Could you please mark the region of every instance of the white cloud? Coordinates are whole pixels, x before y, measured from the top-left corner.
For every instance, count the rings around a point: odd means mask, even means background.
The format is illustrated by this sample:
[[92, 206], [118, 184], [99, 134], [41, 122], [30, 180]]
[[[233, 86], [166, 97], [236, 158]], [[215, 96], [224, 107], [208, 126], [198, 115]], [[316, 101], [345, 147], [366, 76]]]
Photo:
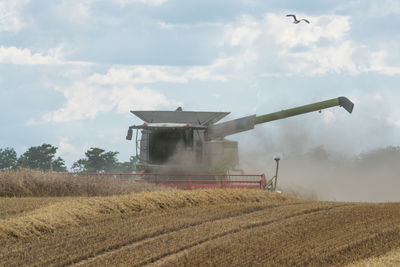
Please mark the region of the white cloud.
[[125, 85], [117, 84], [104, 86], [100, 83], [90, 80], [84, 80], [72, 83], [70, 86], [58, 87], [55, 89], [62, 93], [66, 99], [66, 103], [60, 109], [47, 113], [39, 120], [32, 120], [28, 122], [28, 125], [50, 122], [64, 122], [78, 120], [92, 119], [102, 113], [114, 110], [122, 114], [128, 114], [131, 109], [154, 109], [160, 107], [174, 107], [184, 104], [181, 102], [169, 99], [164, 95], [152, 89], [144, 87], [140, 89], [132, 85]]
[[56, 156], [61, 158], [64, 159], [67, 167], [71, 166], [74, 162], [81, 158], [85, 157], [85, 152], [90, 149], [91, 145], [87, 142], [83, 144], [77, 145], [73, 145], [69, 138], [65, 137], [62, 137], [59, 142], [57, 151]]
[[57, 18], [75, 26], [80, 27], [84, 27], [86, 26], [93, 27], [93, 25], [104, 25], [104, 27], [108, 27], [112, 25], [120, 25], [122, 21], [122, 17], [118, 17], [111, 15], [113, 14], [97, 13], [98, 9], [93, 7], [97, 2], [101, 2], [101, 0], [84, 0], [76, 1], [64, 0], [59, 4], [55, 5], [53, 10], [54, 14]]
[[168, 1], [166, 0], [114, 0], [112, 1], [116, 2], [121, 5], [125, 5], [133, 3], [140, 3], [145, 4], [151, 6], [159, 6]]
[[62, 137], [58, 145], [57, 156], [59, 156], [63, 154], [70, 153], [75, 153], [81, 150], [79, 148], [74, 146], [71, 144], [70, 143], [68, 138], [64, 137]]
[[[237, 79], [245, 79], [250, 84], [254, 82], [250, 78], [269, 77], [278, 77], [298, 75], [323, 75], [331, 73], [348, 73], [352, 75], [368, 72], [375, 72], [392, 75], [399, 74], [400, 70], [389, 59], [387, 49], [392, 49], [398, 45], [382, 46], [377, 51], [373, 51], [364, 44], [358, 44], [351, 40], [349, 33], [351, 26], [350, 17], [334, 15], [309, 16], [298, 14], [309, 19], [311, 23], [292, 24], [289, 18], [274, 14], [267, 14], [259, 20], [249, 16], [241, 16], [237, 21], [226, 26], [219, 42], [225, 53], [208, 65], [200, 66], [156, 66], [150, 65], [112, 66], [104, 73], [94, 73], [85, 78], [81, 76], [69, 85], [55, 87], [66, 97], [66, 103], [59, 109], [45, 114], [40, 122], [62, 122], [76, 120], [92, 119], [102, 113], [114, 110], [125, 115], [130, 109], [154, 109], [162, 107], [175, 107], [183, 104], [151, 89], [150, 83], [189, 83], [193, 81], [215, 81], [224, 82]], [[45, 55], [15, 48], [0, 48], [0, 62], [12, 62], [16, 64], [57, 64], [65, 62], [62, 58], [62, 53], [56, 51]], [[329, 124], [337, 120], [332, 112], [324, 112], [324, 121]]]
[[378, 102], [382, 102], [383, 98], [381, 94], [379, 93], [375, 93], [373, 96], [375, 100], [380, 101]]
[[48, 122], [52, 121], [57, 122], [63, 122], [67, 121], [80, 120], [88, 118], [93, 118], [100, 112], [106, 112], [112, 110], [115, 104], [108, 100], [108, 96], [107, 92], [92, 85], [81, 82], [77, 82], [68, 87], [60, 87], [55, 90], [62, 92], [67, 100], [66, 104], [58, 110], [48, 113], [43, 117], [44, 121]]
[[386, 116], [375, 116], [375, 119], [380, 122], [386, 126], [393, 127], [399, 127], [400, 129], [400, 117], [394, 118], [396, 117]]
[[149, 88], [138, 89], [132, 86], [128, 86], [120, 88], [114, 88], [111, 93], [110, 100], [115, 103], [117, 111], [122, 114], [128, 114], [128, 111], [133, 110], [137, 110], [154, 109], [157, 107], [173, 107], [180, 106], [184, 103], [178, 101], [170, 100], [164, 95], [160, 93]]
[[384, 48], [380, 50], [372, 53], [371, 52], [370, 59], [371, 57], [370, 67], [368, 68], [364, 68], [367, 70], [365, 71], [376, 72], [387, 75], [393, 75], [400, 74], [400, 63], [398, 66], [394, 66], [387, 63], [392, 60], [390, 60], [390, 52]]
[[34, 54], [29, 48], [25, 48], [21, 49], [13, 46], [9, 47], [4, 46], [0, 46], [0, 64], [13, 64], [36, 65], [62, 65], [66, 64], [83, 65], [91, 65], [87, 62], [69, 61], [65, 61], [63, 57], [62, 46], [52, 49], [51, 49], [45, 54], [39, 52]]
[[156, 23], [160, 29], [190, 29], [201, 28], [210, 27], [212, 28], [224, 26], [225, 25], [220, 22], [203, 22], [191, 24], [179, 23], [167, 23], [163, 21], [160, 21]]
[[28, 0], [3, 0], [1, 1], [0, 2], [0, 32], [3, 31], [7, 31], [16, 32], [23, 28], [26, 25], [23, 21], [21, 13], [21, 9], [30, 1]]
[[318, 75], [330, 72], [338, 73], [343, 72], [347, 72], [351, 74], [358, 74], [360, 71], [352, 60], [352, 55], [355, 49], [350, 41], [344, 41], [344, 42], [335, 46], [321, 47], [315, 46], [303, 52], [287, 52], [287, 58], [296, 63], [288, 66], [288, 67], [292, 73], [306, 73], [309, 75]]
[[219, 45], [230, 47], [231, 55], [224, 54], [220, 59], [229, 58], [232, 71], [238, 71], [243, 74], [243, 69], [255, 77], [278, 77], [296, 75], [304, 75], [309, 76], [333, 73], [345, 73], [356, 75], [363, 73], [374, 72], [386, 75], [393, 75], [400, 74], [400, 65], [393, 58], [393, 51], [400, 50], [399, 44], [395, 43], [385, 44], [378, 49], [369, 48], [366, 44], [359, 44], [352, 40], [350, 35], [351, 23], [349, 16], [333, 15], [309, 16], [300, 13], [298, 17], [305, 17], [310, 20], [310, 24], [303, 23], [293, 24], [290, 18], [280, 15], [269, 13], [259, 20], [249, 16], [240, 16], [235, 23], [227, 25]]
[[96, 73], [91, 75], [87, 78], [76, 78], [77, 72], [69, 72], [68, 79], [78, 80], [67, 86], [55, 86], [55, 89], [63, 94], [66, 99], [66, 103], [61, 108], [47, 113], [39, 120], [30, 120], [27, 125], [39, 124], [49, 122], [63, 122], [77, 120], [93, 119], [100, 114], [114, 110], [122, 114], [126, 114], [133, 109], [146, 109], [169, 108], [183, 105], [182, 102], [166, 98], [168, 97], [148, 87], [139, 86], [140, 84], [159, 83], [187, 83], [194, 80], [207, 81], [226, 81], [228, 78], [221, 74], [230, 63], [228, 59], [220, 59], [212, 64], [204, 66], [184, 67], [152, 66], [116, 66], [112, 67], [104, 74]]
[[274, 14], [267, 14], [264, 18], [263, 23], [262, 23], [268, 33], [273, 39], [276, 42], [286, 48], [291, 48], [298, 45], [310, 46], [324, 39], [331, 42], [340, 41], [342, 40], [350, 29], [350, 21], [348, 16], [330, 15], [313, 16], [299, 15], [301, 17], [307, 17], [311, 22], [311, 24], [302, 23], [298, 24], [293, 24], [290, 18]]
[[0, 63], [5, 64], [56, 64], [61, 62], [59, 55], [56, 50], [53, 54], [44, 55], [41, 53], [32, 53], [30, 49], [27, 48], [21, 49], [14, 47], [10, 47], [0, 46]]
[[221, 41], [221, 45], [228, 44], [232, 46], [244, 45], [249, 46], [253, 44], [256, 39], [261, 35], [262, 29], [260, 26], [260, 22], [258, 22], [250, 16], [244, 16], [244, 15], [239, 18], [239, 22], [235, 25], [227, 25], [225, 31], [224, 35]]
[[333, 124], [337, 119], [335, 115], [336, 114], [329, 110], [324, 110], [323, 112], [322, 110], [323, 120], [326, 124]]
[[230, 66], [232, 59], [228, 58], [217, 58], [212, 64], [203, 66], [199, 66], [189, 67], [183, 72], [184, 77], [189, 80], [210, 81], [217, 81], [224, 82], [228, 80], [231, 74], [228, 70], [233, 66]]
[[386, 16], [392, 14], [400, 14], [400, 2], [397, 0], [372, 0], [370, 1], [369, 2], [369, 9], [367, 13], [373, 16], [380, 17]]
[[400, 2], [397, 0], [353, 0], [351, 1], [346, 1], [345, 4], [339, 5], [335, 10], [344, 11], [349, 11], [349, 10], [353, 11], [353, 14], [357, 14], [364, 17], [383, 17], [392, 14], [400, 14]]
[[106, 74], [101, 74], [97, 73], [89, 77], [89, 81], [104, 85], [123, 84], [141, 84], [161, 82], [176, 83], [186, 83], [191, 80], [212, 81], [210, 80], [219, 81], [225, 81], [228, 79], [221, 73], [221, 69], [226, 64], [220, 60], [216, 60], [215, 62], [209, 65], [201, 66], [185, 67], [141, 65], [124, 67], [126, 66], [111, 67]]
[[175, 67], [159, 66], [145, 66], [141, 66], [121, 67], [114, 67], [110, 68], [106, 74], [95, 74], [90, 77], [89, 80], [97, 83], [106, 85], [120, 83], [145, 83], [164, 82], [186, 83], [189, 80], [183, 76], [179, 74], [183, 72], [179, 68]]
[[92, 1], [93, 0], [79, 1], [74, 1], [64, 0], [55, 8], [55, 12], [58, 18], [60, 18], [69, 22], [69, 23], [76, 24], [82, 24], [88, 22], [92, 15], [91, 13], [91, 9], [90, 5]]

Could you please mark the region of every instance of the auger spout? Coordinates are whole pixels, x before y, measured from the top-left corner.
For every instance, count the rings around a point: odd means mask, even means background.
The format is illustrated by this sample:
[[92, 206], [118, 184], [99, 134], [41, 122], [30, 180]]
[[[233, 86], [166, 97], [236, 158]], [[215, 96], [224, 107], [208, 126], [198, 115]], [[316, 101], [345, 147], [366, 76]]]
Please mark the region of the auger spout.
[[254, 115], [249, 116], [230, 121], [209, 126], [207, 130], [207, 136], [209, 140], [220, 138], [237, 133], [253, 129], [255, 125], [272, 121], [286, 118], [315, 111], [320, 111], [320, 110], [337, 106], [340, 106], [350, 113], [352, 113], [354, 105], [347, 97], [340, 97], [324, 101], [314, 103], [280, 111], [258, 116]]
[[340, 106], [350, 113], [352, 113], [354, 105], [347, 97], [340, 97], [324, 101], [314, 103], [289, 109], [284, 110], [255, 117], [254, 124], [259, 124], [267, 122], [286, 118], [315, 111], [317, 111], [328, 108], [336, 106]]

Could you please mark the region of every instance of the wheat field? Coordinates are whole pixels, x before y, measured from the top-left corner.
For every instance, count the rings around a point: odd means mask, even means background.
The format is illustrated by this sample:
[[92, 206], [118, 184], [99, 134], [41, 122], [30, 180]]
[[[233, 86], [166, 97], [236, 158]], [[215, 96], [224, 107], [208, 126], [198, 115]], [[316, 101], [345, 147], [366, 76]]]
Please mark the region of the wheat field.
[[0, 197], [54, 197], [77, 196], [105, 196], [126, 194], [133, 192], [169, 190], [169, 188], [150, 184], [140, 183], [133, 180], [126, 179], [122, 184], [118, 177], [114, 178], [95, 176], [91, 175], [66, 173], [48, 172], [43, 172], [36, 170], [22, 168], [17, 170], [0, 171]]
[[160, 266], [320, 266], [367, 266], [372, 263], [399, 262], [398, 252], [400, 248], [400, 203], [382, 203], [378, 204], [311, 201], [280, 194], [258, 190], [229, 189], [178, 191], [174, 190], [134, 193], [119, 196], [87, 197], [0, 198], [0, 265], [11, 266], [108, 266], [120, 265], [139, 266], [149, 265]]

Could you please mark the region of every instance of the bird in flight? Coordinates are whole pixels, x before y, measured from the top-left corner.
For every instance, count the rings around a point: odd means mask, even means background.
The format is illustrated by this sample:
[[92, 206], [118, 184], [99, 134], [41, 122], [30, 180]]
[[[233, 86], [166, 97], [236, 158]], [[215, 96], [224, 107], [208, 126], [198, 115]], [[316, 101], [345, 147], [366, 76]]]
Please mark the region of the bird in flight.
[[304, 21], [307, 23], [311, 23], [306, 19], [303, 19], [297, 20], [296, 16], [292, 14], [285, 15], [288, 17], [293, 17], [294, 21], [292, 22], [295, 24], [301, 23], [299, 22]]

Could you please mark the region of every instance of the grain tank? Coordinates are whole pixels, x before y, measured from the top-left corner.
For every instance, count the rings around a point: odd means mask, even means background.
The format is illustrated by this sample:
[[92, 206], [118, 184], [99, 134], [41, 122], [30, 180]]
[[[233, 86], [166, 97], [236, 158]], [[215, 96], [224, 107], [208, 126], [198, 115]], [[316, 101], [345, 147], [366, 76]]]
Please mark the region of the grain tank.
[[[336, 98], [306, 105], [258, 116], [252, 115], [221, 123], [216, 123], [229, 114], [229, 112], [212, 112], [184, 111], [180, 108], [174, 111], [130, 111], [145, 122], [141, 125], [134, 125], [129, 127], [126, 139], [131, 141], [133, 137], [133, 130], [136, 130], [136, 153], [139, 158], [136, 169], [147, 172], [160, 173], [226, 173], [237, 168], [239, 162], [238, 155], [238, 143], [224, 137], [253, 129], [255, 125], [328, 108], [339, 106], [351, 113], [354, 105], [348, 98], [343, 97]], [[139, 130], [141, 134], [139, 140]]]

